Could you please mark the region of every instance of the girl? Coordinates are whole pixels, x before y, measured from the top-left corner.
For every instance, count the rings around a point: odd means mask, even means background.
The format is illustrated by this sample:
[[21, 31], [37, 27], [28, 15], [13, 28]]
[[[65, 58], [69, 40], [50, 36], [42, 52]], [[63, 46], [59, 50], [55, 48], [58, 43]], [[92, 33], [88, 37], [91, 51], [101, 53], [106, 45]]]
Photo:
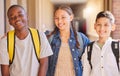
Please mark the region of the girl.
[[[75, 27], [74, 29], [73, 18], [74, 18], [72, 10], [69, 6], [62, 6], [58, 7], [55, 11], [54, 16], [54, 20], [56, 27], [54, 31], [48, 35], [49, 40], [51, 39], [50, 43], [53, 51], [54, 55], [50, 56], [49, 59], [49, 63], [48, 74], [46, 75], [51, 76], [82, 76], [82, 67], [80, 58], [84, 49], [81, 48], [84, 48], [87, 44], [88, 42], [89, 44], [89, 39], [84, 35], [81, 33], [76, 32]], [[80, 44], [79, 39], [81, 39], [81, 43]], [[80, 48], [80, 46], [82, 46], [83, 44], [83, 47]], [[79, 35], [81, 36], [78, 36]]]

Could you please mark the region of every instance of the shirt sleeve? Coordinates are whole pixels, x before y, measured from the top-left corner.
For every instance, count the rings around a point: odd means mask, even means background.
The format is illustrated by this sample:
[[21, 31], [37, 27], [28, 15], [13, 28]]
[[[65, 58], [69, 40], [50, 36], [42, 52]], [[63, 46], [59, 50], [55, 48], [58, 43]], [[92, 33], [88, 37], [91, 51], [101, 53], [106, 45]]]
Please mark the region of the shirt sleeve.
[[7, 38], [6, 37], [0, 40], [0, 64], [10, 65], [9, 64], [9, 58], [7, 50]]
[[82, 60], [83, 70], [83, 76], [90, 76], [91, 68], [87, 58], [87, 48], [86, 46], [85, 51], [82, 56]]
[[39, 32], [40, 36], [41, 47], [40, 58], [42, 58], [50, 56], [53, 54], [52, 50], [48, 41], [45, 34], [43, 32]]
[[[119, 69], [120, 67], [120, 40], [119, 42]], [[119, 71], [119, 73], [120, 73], [120, 72]]]

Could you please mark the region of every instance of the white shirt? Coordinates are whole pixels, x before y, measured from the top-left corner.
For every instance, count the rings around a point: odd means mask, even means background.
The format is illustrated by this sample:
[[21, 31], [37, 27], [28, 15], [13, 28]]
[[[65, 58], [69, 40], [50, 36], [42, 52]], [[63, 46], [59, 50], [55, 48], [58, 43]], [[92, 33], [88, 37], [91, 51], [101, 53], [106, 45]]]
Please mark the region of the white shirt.
[[[33, 41], [32, 43], [30, 32], [27, 37], [23, 40], [21, 40], [15, 36], [15, 54], [13, 62], [10, 66], [10, 76], [37, 76], [38, 72], [39, 64], [37, 60], [37, 57], [36, 57], [33, 45]], [[41, 46], [40, 58], [48, 57], [49, 56], [53, 54], [53, 53], [46, 37], [44, 33], [39, 32], [40, 36]], [[6, 37], [0, 41], [0, 64], [9, 64], [9, 59], [7, 49], [7, 39]]]
[[[92, 71], [90, 65], [87, 58], [87, 48], [86, 46], [85, 52], [82, 57], [83, 71], [83, 76], [120, 76], [120, 72], [118, 72], [118, 68], [116, 60], [111, 48], [111, 44], [112, 40], [110, 37], [105, 43], [102, 48], [102, 49], [98, 46], [96, 42], [93, 44], [92, 52], [91, 57]], [[119, 57], [119, 67], [120, 65], [120, 55]]]

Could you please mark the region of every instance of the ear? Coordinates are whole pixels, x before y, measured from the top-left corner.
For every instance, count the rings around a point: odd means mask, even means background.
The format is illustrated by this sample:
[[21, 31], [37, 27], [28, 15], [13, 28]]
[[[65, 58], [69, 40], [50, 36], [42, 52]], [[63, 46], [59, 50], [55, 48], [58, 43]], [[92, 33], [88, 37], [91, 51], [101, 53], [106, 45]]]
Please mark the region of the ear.
[[116, 27], [116, 25], [114, 23], [112, 26], [112, 31], [114, 31]]
[[29, 18], [27, 14], [26, 13], [27, 16], [27, 20], [29, 24]]
[[74, 15], [70, 15], [70, 21], [72, 21], [74, 17]]
[[12, 24], [10, 20], [8, 20], [9, 23], [12, 27]]
[[96, 23], [94, 23], [94, 29], [96, 29]]

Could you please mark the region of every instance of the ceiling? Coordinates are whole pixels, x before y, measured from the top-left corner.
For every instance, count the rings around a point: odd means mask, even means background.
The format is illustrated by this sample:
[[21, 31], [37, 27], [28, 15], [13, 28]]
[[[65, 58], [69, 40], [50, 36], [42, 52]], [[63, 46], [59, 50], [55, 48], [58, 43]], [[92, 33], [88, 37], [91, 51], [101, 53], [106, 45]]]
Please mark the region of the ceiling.
[[74, 4], [83, 3], [87, 2], [87, 0], [52, 0], [50, 1], [54, 4]]

